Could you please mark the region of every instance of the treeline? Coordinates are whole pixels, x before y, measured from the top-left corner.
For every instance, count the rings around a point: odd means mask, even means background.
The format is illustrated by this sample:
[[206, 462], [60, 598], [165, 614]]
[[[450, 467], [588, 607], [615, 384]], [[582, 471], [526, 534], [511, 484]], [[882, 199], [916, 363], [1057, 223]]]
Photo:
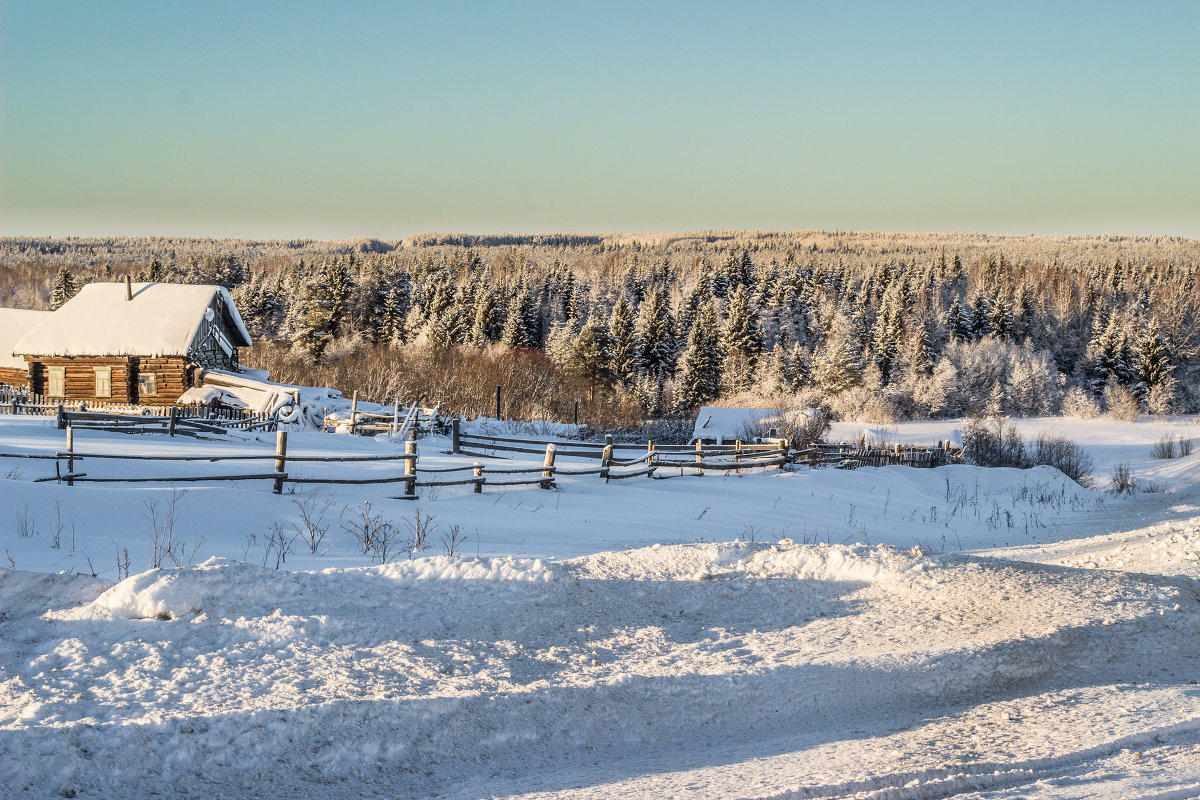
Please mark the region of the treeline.
[[[554, 234], [528, 237], [429, 235], [394, 243], [242, 243], [222, 250], [209, 239], [186, 251], [186, 240], [105, 240], [114, 257], [69, 264], [70, 249], [35, 256], [30, 240], [0, 240], [1, 267], [11, 305], [57, 306], [82, 282], [132, 272], [140, 279], [217, 283], [230, 287], [252, 334], [263, 342], [242, 359], [269, 358], [278, 367], [291, 350], [288, 379], [305, 380], [301, 365], [335, 375], [337, 363], [396, 350], [496, 354], [520, 349], [541, 355], [571, 391], [654, 416], [679, 412], [713, 400], [825, 405], [842, 417], [877, 422], [982, 413], [1017, 415], [1192, 412], [1199, 407], [1196, 322], [1200, 296], [1200, 241], [1159, 237], [1009, 237], [909, 234], [711, 232], [703, 234], [629, 236]], [[462, 370], [462, 356], [444, 361]]]

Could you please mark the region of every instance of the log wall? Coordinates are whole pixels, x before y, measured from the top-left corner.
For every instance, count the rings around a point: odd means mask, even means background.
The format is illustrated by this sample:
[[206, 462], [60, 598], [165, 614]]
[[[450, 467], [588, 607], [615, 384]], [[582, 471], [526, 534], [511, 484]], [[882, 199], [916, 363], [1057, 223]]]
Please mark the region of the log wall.
[[[49, 396], [48, 366], [61, 366], [65, 368], [64, 392], [62, 399], [80, 401], [106, 401], [116, 403], [139, 403], [151, 405], [170, 405], [176, 403], [182, 393], [193, 385], [194, 369], [188, 360], [182, 357], [148, 358], [132, 357], [26, 357], [32, 378], [30, 391]], [[97, 396], [95, 392], [95, 373], [93, 367], [106, 366], [111, 368], [111, 396]], [[150, 373], [155, 374], [157, 393], [141, 395], [138, 390], [138, 374]]]
[[0, 368], [0, 384], [23, 388], [28, 388], [28, 370], [15, 368]]

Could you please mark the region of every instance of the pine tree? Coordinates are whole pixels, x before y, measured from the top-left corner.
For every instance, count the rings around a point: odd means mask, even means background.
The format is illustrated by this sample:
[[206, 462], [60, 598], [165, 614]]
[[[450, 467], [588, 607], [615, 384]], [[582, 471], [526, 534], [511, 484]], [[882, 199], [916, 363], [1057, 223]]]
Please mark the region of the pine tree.
[[1135, 349], [1136, 371], [1136, 381], [1133, 387], [1135, 391], [1143, 401], [1156, 389], [1160, 389], [1160, 395], [1164, 387], [1173, 395], [1175, 387], [1175, 381], [1172, 374], [1175, 368], [1168, 352], [1158, 324], [1149, 323], [1138, 338]]
[[728, 316], [725, 333], [725, 344], [728, 354], [741, 357], [752, 370], [763, 350], [763, 341], [756, 314], [751, 309], [749, 293], [744, 286], [739, 285], [729, 293]]
[[50, 301], [50, 310], [56, 310], [73, 297], [78, 291], [78, 287], [71, 272], [64, 265], [59, 271], [52, 289]]
[[677, 349], [675, 322], [668, 303], [665, 290], [660, 287], [654, 287], [649, 290], [639, 310], [634, 332], [635, 350], [635, 372], [658, 379], [670, 376], [673, 371]]
[[862, 379], [862, 364], [855, 346], [849, 337], [843, 334], [834, 336], [818, 353], [813, 368], [813, 375], [819, 386], [828, 394], [835, 395], [859, 384]]
[[153, 258], [148, 266], [147, 277], [147, 282], [162, 282], [166, 277], [166, 273], [161, 261], [157, 258]]
[[697, 310], [695, 320], [688, 337], [687, 346], [679, 361], [679, 405], [684, 408], [693, 408], [717, 397], [720, 392], [724, 355], [715, 313], [710, 302], [705, 300]]
[[608, 389], [612, 385], [614, 378], [612, 368], [611, 338], [607, 327], [602, 320], [592, 318], [587, 321], [575, 336], [563, 369], [565, 374], [582, 379], [588, 384], [590, 394], [594, 396], [595, 391]]
[[621, 385], [628, 385], [633, 381], [636, 356], [635, 326], [632, 310], [624, 297], [620, 297], [613, 309], [609, 325], [610, 335], [611, 371], [616, 382]]

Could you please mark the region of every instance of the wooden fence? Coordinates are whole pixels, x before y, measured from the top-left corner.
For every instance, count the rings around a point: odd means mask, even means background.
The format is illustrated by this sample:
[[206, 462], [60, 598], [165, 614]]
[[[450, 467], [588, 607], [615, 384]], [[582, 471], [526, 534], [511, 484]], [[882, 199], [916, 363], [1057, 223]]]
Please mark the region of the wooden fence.
[[349, 419], [324, 413], [321, 427], [322, 431], [346, 432], [352, 434], [372, 434], [385, 433], [404, 438], [444, 431], [443, 422], [440, 412], [440, 405], [431, 408], [419, 406], [419, 402], [406, 406], [396, 399], [390, 413], [375, 413], [358, 410], [358, 394], [356, 390], [352, 395]]
[[171, 420], [175, 421], [175, 428], [197, 428], [222, 432], [229, 429], [258, 430], [276, 430], [277, 422], [271, 413], [255, 413], [248, 410], [202, 404], [153, 406], [82, 401], [69, 401], [21, 392], [0, 392], [0, 412], [15, 415], [56, 416], [60, 430], [68, 425], [139, 433], [146, 432], [187, 433], [181, 429], [172, 431]]

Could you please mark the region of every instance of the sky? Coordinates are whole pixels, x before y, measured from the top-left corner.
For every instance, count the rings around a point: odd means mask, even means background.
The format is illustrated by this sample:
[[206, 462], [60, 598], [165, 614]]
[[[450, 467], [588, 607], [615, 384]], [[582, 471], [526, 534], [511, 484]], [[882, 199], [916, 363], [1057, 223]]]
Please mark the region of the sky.
[[1200, 238], [1200, 2], [544, 2], [237, 2], [0, 0], [0, 235], [178, 235], [261, 238], [397, 238], [421, 232], [613, 232], [825, 229], [942, 232], [1168, 234]]

